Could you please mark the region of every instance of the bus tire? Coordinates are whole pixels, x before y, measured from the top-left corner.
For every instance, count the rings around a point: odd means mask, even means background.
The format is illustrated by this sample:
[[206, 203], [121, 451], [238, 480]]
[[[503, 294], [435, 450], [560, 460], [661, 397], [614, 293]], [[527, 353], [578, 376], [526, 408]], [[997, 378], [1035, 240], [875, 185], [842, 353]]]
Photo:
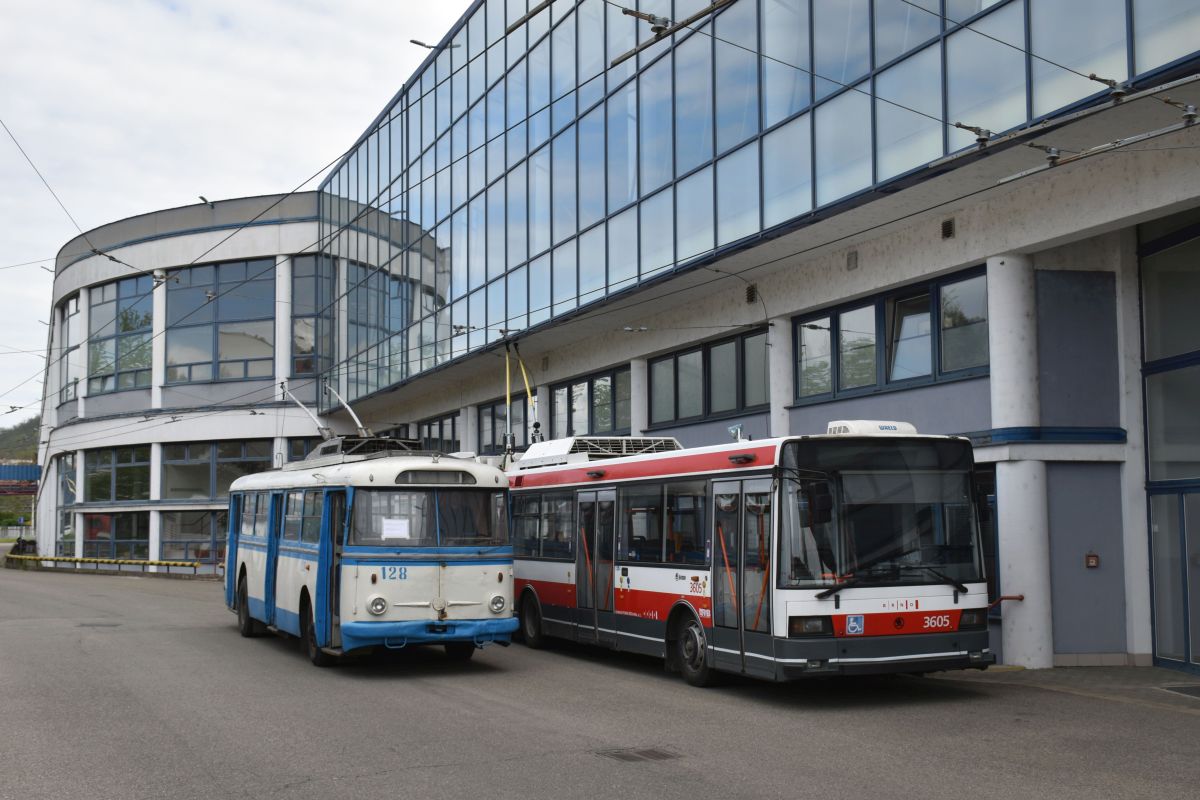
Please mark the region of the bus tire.
[[676, 652], [676, 662], [684, 678], [691, 686], [704, 687], [712, 685], [715, 679], [714, 672], [707, 663], [707, 650], [704, 629], [696, 618], [689, 615], [689, 617], [680, 630], [679, 635], [675, 642]]
[[248, 604], [248, 593], [245, 573], [243, 572], [239, 577], [236, 603], [238, 627], [239, 632], [242, 637], [251, 638], [260, 636], [262, 632], [262, 625], [250, 616]]
[[312, 664], [322, 668], [331, 666], [336, 663], [336, 657], [324, 652], [317, 644], [315, 634], [315, 620], [313, 610], [306, 594], [302, 599], [300, 616], [301, 630], [301, 638], [307, 655]]
[[451, 661], [467, 661], [471, 659], [474, 653], [477, 648], [473, 642], [449, 642], [444, 645], [445, 654]]
[[541, 615], [537, 601], [532, 595], [527, 593], [522, 600], [519, 613], [520, 629], [525, 645], [533, 649], [541, 649], [545, 643], [545, 636], [543, 631]]

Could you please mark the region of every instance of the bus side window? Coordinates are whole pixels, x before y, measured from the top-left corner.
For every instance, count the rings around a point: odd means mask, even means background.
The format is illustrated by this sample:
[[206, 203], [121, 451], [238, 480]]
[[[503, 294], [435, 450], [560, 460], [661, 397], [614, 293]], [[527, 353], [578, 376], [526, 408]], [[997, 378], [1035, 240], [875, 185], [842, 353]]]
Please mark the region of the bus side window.
[[537, 495], [518, 495], [513, 497], [513, 532], [514, 554], [518, 556], [541, 556], [539, 535], [540, 513], [541, 498]]
[[621, 487], [618, 492], [622, 512], [618, 559], [648, 563], [661, 563], [663, 559], [664, 540], [663, 533], [663, 491], [661, 485], [647, 486]]
[[295, 542], [300, 540], [301, 526], [303, 507], [303, 491], [291, 491], [286, 498], [286, 509], [282, 539]]
[[702, 565], [707, 562], [705, 512], [707, 488], [703, 480], [679, 483], [669, 483], [666, 487], [666, 562]]
[[542, 501], [542, 524], [540, 529], [541, 541], [541, 553], [544, 557], [559, 558], [569, 558], [573, 555], [574, 527], [574, 496], [570, 493], [546, 494]]
[[254, 526], [255, 510], [257, 497], [257, 493], [247, 493], [242, 496], [241, 511], [241, 516], [239, 528], [239, 536], [252, 536], [254, 533]]
[[301, 527], [301, 541], [310, 544], [315, 544], [319, 542], [322, 507], [322, 494], [320, 490], [309, 490], [304, 492]]

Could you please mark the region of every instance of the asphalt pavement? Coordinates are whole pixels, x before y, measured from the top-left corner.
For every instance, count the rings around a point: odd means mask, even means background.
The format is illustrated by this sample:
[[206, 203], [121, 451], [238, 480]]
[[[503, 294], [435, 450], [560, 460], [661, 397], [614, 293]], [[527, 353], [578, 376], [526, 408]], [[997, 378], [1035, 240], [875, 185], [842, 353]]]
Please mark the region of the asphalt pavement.
[[955, 798], [1112, 798], [1193, 796], [1200, 781], [1200, 699], [1172, 689], [1200, 685], [1200, 678], [1158, 669], [1003, 670], [934, 676], [837, 679], [777, 685], [735, 678], [714, 689], [693, 689], [654, 660], [564, 643], [542, 650], [488, 647], [467, 663], [453, 663], [433, 647], [354, 660], [328, 670], [312, 667], [295, 642], [274, 637], [241, 639], [216, 582], [1, 570], [0, 581], [0, 798], [382, 798]]

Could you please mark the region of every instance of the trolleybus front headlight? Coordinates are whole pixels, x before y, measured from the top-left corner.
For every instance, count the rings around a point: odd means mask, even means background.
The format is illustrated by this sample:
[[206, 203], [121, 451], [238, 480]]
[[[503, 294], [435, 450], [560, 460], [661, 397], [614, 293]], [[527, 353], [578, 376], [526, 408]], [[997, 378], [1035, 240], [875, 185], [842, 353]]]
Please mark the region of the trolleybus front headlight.
[[832, 619], [828, 616], [809, 616], [807, 617], [789, 617], [788, 636], [792, 638], [811, 636], [827, 636], [832, 634]]
[[386, 612], [388, 605], [387, 601], [384, 597], [377, 595], [373, 595], [367, 599], [367, 609], [369, 613], [378, 616]]
[[987, 609], [969, 609], [962, 611], [959, 622], [959, 630], [982, 630], [987, 628]]
[[492, 612], [498, 614], [504, 610], [506, 606], [506, 600], [504, 596], [500, 595], [494, 595], [489, 602], [489, 607]]

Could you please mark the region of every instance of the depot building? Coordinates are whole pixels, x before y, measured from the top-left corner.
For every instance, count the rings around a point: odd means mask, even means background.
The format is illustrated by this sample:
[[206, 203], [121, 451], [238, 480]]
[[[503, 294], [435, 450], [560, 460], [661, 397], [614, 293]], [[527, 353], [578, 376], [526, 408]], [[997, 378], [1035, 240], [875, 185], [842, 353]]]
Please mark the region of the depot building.
[[[161, 558], [186, 504], [219, 530], [223, 462], [211, 415], [237, 416], [227, 462], [277, 463], [308, 448], [315, 431], [276, 386], [290, 380], [338, 430], [354, 426], [325, 381], [372, 427], [424, 439], [429, 447], [497, 453], [509, 423], [523, 447], [537, 422], [546, 436], [671, 435], [687, 446], [727, 442], [732, 427], [753, 438], [822, 433], [831, 419], [906, 420], [921, 432], [970, 436], [994, 505], [986, 540], [993, 597], [1016, 596], [993, 609], [992, 646], [1003, 662], [1028, 666], [1157, 664], [1200, 670], [1200, 324], [1200, 131], [1200, 8], [1185, 0], [764, 0], [640, 2], [641, 19], [604, 0], [478, 1], [445, 36], [309, 200], [299, 201], [249, 238], [196, 262], [201, 238], [251, 219], [254, 198], [195, 207], [170, 224], [108, 237], [110, 254], [141, 250], [162, 276], [146, 285], [152, 353], [124, 369], [120, 336], [65, 328], [74, 309], [125, 297], [120, 273], [89, 253], [60, 255], [54, 307], [64, 349], [113, 341], [114, 360], [82, 363], [48, 381], [39, 526], [41, 551], [84, 552], [89, 514], [145, 513], [144, 558]], [[243, 263], [270, 258], [271, 289], [259, 286], [243, 308], [225, 301], [210, 321], [187, 317]], [[121, 448], [143, 448], [145, 486], [120, 499]], [[209, 480], [191, 501], [166, 496], [202, 469]], [[527, 366], [537, 411], [505, 349]], [[186, 267], [190, 284], [169, 280]]]

